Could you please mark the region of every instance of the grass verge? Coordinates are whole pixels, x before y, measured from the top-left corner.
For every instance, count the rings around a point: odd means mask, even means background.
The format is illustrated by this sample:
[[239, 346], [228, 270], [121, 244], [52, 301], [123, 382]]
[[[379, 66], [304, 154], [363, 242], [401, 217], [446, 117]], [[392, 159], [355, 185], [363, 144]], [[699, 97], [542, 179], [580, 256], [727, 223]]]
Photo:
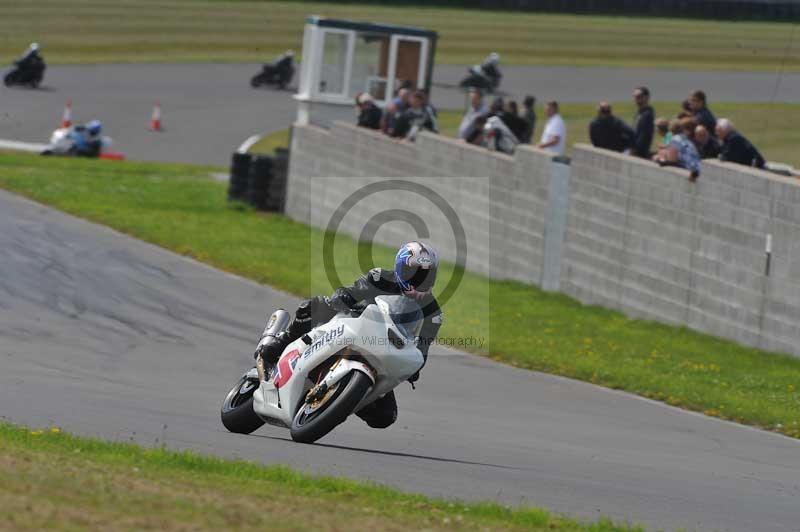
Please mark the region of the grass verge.
[[0, 528], [15, 530], [70, 530], [101, 529], [128, 530], [382, 530], [391, 531], [420, 530], [510, 530], [547, 531], [551, 530], [608, 532], [642, 529], [617, 525], [604, 518], [588, 525], [535, 508], [513, 509], [493, 503], [463, 503], [433, 499], [374, 484], [300, 474], [282, 466], [266, 466], [161, 449], [148, 449], [126, 443], [112, 443], [69, 435], [56, 428], [36, 430], [0, 423]]
[[[492, 281], [469, 273], [445, 308], [447, 316], [440, 336], [448, 338], [486, 337], [488, 344], [462, 347], [517, 366], [567, 376], [656, 399], [680, 407], [800, 437], [800, 359], [760, 351], [686, 329], [629, 319], [617, 312], [581, 304], [563, 295], [547, 293], [521, 283]], [[313, 272], [312, 247], [322, 233], [278, 215], [257, 213], [227, 203], [225, 186], [208, 178], [209, 168], [185, 165], [46, 158], [28, 155], [0, 154], [0, 186], [53, 206], [221, 268], [302, 296], [331, 291], [323, 277]], [[393, 250], [360, 244], [343, 237], [337, 240], [336, 268], [343, 279], [353, 279], [362, 271], [358, 264], [359, 252], [370, 251], [375, 265], [392, 264]], [[453, 268], [444, 265], [439, 286], [445, 286]]]
[[[800, 71], [800, 42], [793, 40], [791, 23], [717, 21], [655, 18], [544, 14], [416, 6], [409, 7], [303, 2], [184, 0], [83, 0], [79, 2], [0, 0], [4, 34], [0, 44], [0, 60], [6, 64], [33, 40], [38, 40], [51, 63], [234, 61], [262, 62], [290, 47], [300, 51], [305, 16], [316, 14], [339, 18], [419, 26], [439, 31], [438, 64], [475, 64], [491, 51], [501, 52], [503, 64], [677, 68], [716, 70]], [[698, 45], [697, 35], [702, 35], [702, 44]]]

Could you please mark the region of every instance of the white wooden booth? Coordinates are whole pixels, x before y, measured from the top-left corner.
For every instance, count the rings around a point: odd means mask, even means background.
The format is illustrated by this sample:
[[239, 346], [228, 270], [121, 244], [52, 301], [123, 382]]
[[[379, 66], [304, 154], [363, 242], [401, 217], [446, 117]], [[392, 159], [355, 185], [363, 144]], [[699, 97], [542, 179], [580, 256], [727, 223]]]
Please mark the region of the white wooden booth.
[[354, 100], [357, 94], [368, 91], [380, 106], [392, 99], [400, 86], [422, 89], [429, 93], [437, 36], [436, 32], [419, 28], [357, 22], [312, 16], [306, 18], [298, 92], [294, 97], [298, 103], [297, 122], [327, 126], [334, 120], [354, 120]]

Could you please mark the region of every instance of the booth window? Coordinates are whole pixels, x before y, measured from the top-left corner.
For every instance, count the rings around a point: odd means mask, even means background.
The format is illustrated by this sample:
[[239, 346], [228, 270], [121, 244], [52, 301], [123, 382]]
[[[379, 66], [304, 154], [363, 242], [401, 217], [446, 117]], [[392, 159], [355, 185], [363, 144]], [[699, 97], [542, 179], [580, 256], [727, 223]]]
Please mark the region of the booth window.
[[357, 32], [355, 36], [355, 42], [348, 96], [353, 97], [362, 92], [366, 92], [372, 95], [376, 100], [381, 101], [386, 99], [387, 78], [390, 44], [389, 35], [364, 32]]
[[322, 93], [342, 95], [345, 93], [345, 84], [346, 66], [348, 50], [348, 34], [343, 32], [336, 32], [328, 30], [324, 32], [323, 54], [323, 58], [319, 86], [319, 92]]

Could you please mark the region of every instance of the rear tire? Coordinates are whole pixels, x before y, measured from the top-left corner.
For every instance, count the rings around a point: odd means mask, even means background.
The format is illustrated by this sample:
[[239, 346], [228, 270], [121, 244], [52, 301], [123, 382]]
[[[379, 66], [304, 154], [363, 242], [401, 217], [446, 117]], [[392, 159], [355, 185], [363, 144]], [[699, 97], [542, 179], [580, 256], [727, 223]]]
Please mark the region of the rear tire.
[[255, 412], [253, 408], [254, 399], [253, 395], [259, 387], [259, 383], [243, 375], [226, 396], [221, 409], [221, 420], [223, 424], [230, 432], [244, 434], [249, 434], [261, 427], [265, 423]]
[[14, 71], [7, 73], [4, 77], [4, 82], [5, 86], [9, 87], [13, 85], [16, 81], [16, 76]]
[[372, 381], [368, 376], [358, 370], [352, 370], [349, 374], [342, 378], [333, 397], [328, 400], [327, 404], [308, 414], [305, 401], [301, 405], [293, 420], [290, 433], [293, 440], [302, 443], [312, 443], [326, 435], [348, 417], [372, 387]]

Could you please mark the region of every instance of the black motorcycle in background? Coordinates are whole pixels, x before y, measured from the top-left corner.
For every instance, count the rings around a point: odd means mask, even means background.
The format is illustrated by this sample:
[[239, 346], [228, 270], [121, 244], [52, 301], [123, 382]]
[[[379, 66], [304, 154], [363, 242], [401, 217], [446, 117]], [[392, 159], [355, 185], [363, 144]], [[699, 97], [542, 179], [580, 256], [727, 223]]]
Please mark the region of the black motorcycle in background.
[[502, 78], [502, 74], [499, 68], [499, 54], [491, 53], [482, 64], [473, 66], [468, 69], [468, 75], [460, 81], [459, 86], [463, 88], [476, 88], [488, 93], [494, 92], [498, 88]]
[[264, 64], [261, 72], [253, 77], [250, 82], [252, 87], [255, 88], [265, 85], [274, 85], [280, 89], [284, 89], [292, 80], [295, 70], [293, 57], [294, 53], [290, 50], [279, 56], [275, 62]]
[[9, 87], [13, 85], [24, 86], [35, 88], [39, 86], [43, 79], [46, 66], [44, 59], [38, 54], [38, 45], [32, 44], [29, 49], [23, 57], [13, 62], [14, 67], [4, 77], [4, 84]]

